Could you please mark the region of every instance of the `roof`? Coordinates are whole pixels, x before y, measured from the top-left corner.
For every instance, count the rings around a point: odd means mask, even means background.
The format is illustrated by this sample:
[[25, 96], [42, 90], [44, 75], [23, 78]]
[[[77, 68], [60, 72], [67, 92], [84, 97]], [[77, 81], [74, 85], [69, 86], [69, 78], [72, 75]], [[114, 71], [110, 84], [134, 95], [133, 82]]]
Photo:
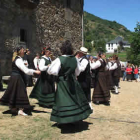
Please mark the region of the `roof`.
[[119, 36], [117, 37], [113, 40], [110, 41], [106, 44], [117, 44], [115, 43], [119, 44], [119, 42], [123, 42], [123, 44], [127, 45], [131, 45], [130, 44], [128, 41], [124, 41], [123, 38], [124, 37]]

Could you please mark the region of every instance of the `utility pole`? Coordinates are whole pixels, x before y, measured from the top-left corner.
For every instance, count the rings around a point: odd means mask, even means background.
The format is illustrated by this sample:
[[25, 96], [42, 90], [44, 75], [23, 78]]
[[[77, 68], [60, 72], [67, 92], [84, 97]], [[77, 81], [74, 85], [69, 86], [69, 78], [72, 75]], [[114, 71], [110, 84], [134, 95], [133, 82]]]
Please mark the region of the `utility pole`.
[[82, 46], [84, 46], [84, 14], [83, 16], [84, 12], [82, 15]]

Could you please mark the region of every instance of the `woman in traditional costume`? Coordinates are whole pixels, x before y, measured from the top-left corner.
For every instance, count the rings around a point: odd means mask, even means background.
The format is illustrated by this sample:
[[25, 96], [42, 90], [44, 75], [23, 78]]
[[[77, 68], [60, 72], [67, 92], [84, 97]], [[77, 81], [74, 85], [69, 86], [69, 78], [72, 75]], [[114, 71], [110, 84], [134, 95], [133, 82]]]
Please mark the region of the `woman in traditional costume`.
[[106, 59], [107, 67], [107, 77], [108, 81], [107, 79], [108, 85], [109, 90], [112, 90], [114, 86], [114, 84], [112, 74], [113, 71], [110, 71], [109, 69], [113, 64], [114, 63], [110, 61], [112, 61], [111, 58], [113, 57], [108, 58], [110, 59]]
[[63, 55], [53, 61], [51, 65], [49, 66], [48, 71], [49, 74], [52, 75], [58, 76], [57, 83], [57, 87], [55, 97], [55, 102], [52, 111], [50, 120], [55, 122], [63, 124], [66, 123], [71, 123], [86, 119], [92, 112], [84, 93], [80, 85], [76, 79], [76, 75], [77, 77], [80, 73], [78, 66], [79, 63], [73, 55], [73, 51], [71, 43], [67, 39], [67, 41], [63, 43], [62, 47], [60, 49], [62, 54]]
[[13, 56], [12, 68], [12, 72], [8, 86], [8, 87], [2, 98], [0, 99], [0, 103], [4, 105], [8, 105], [13, 112], [13, 110], [19, 113], [17, 114], [20, 115], [26, 116], [28, 114], [24, 113], [24, 109], [28, 109], [30, 108], [30, 104], [29, 102], [27, 93], [26, 88], [26, 83], [25, 74], [31, 75], [36, 74], [40, 74], [40, 71], [35, 70], [31, 69], [29, 69], [25, 66], [22, 58], [24, 55], [24, 49], [22, 47], [18, 47], [16, 51]]
[[119, 93], [118, 89], [120, 80], [121, 72], [121, 64], [119, 60], [118, 61], [118, 56], [114, 55], [113, 54], [113, 59], [114, 63], [113, 64], [109, 69], [110, 71], [114, 71], [112, 73], [112, 77], [114, 85], [115, 93], [118, 94]]
[[97, 57], [98, 57], [98, 59], [95, 63], [91, 63], [91, 69], [96, 69], [97, 74], [96, 77], [95, 86], [92, 99], [93, 103], [98, 104], [102, 103], [106, 105], [110, 105], [110, 101], [109, 103], [110, 97], [110, 92], [108, 86], [106, 71], [106, 63], [104, 59], [105, 57], [104, 53], [99, 53]]
[[49, 66], [51, 63], [51, 58], [49, 57], [51, 53], [51, 49], [50, 47], [46, 47], [45, 49], [44, 47], [44, 51], [43, 55], [44, 54], [41, 58], [39, 65], [39, 69], [41, 72], [41, 74], [34, 87], [30, 95], [30, 98], [34, 98], [38, 100], [40, 106], [45, 107], [52, 107], [54, 103], [55, 90], [54, 77], [54, 76], [49, 75], [47, 72], [47, 70]]

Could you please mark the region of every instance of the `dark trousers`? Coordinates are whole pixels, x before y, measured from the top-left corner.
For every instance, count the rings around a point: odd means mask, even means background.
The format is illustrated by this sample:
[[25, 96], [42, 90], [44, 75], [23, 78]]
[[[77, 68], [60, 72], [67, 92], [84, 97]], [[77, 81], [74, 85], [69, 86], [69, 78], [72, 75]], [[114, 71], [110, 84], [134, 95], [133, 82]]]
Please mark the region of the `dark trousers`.
[[90, 85], [91, 87], [91, 82], [90, 81], [86, 83], [85, 81], [83, 82], [79, 82], [81, 86], [81, 87], [83, 90], [88, 101], [89, 102], [91, 102], [91, 89]]
[[120, 79], [121, 78], [119, 78], [115, 76], [114, 78], [113, 76], [114, 85], [118, 87], [118, 86]]

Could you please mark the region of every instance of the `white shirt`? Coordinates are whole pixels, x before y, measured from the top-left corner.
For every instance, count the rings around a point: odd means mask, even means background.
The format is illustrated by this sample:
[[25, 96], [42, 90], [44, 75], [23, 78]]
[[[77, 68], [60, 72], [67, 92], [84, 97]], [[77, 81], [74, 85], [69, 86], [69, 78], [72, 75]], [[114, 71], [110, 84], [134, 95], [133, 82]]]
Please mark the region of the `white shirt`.
[[117, 63], [114, 63], [113, 66], [110, 67], [109, 70], [114, 70], [118, 68]]
[[[23, 60], [25, 66], [27, 67], [29, 66], [28, 61], [27, 60]], [[25, 64], [26, 64], [27, 65], [25, 65]]]
[[[58, 76], [58, 74], [61, 68], [61, 63], [59, 58], [56, 58], [51, 64], [48, 69], [47, 71], [49, 73], [47, 74], [54, 75]], [[79, 62], [77, 59], [77, 68], [75, 70], [75, 74], [77, 77], [80, 73], [81, 72], [79, 68]], [[68, 57], [69, 57], [69, 55], [63, 55], [61, 56]]]
[[[80, 65], [78, 67], [80, 71], [81, 72], [85, 71], [86, 68], [88, 64], [88, 60], [87, 59], [83, 59], [83, 57], [77, 60], [79, 61], [78, 65]], [[80, 62], [80, 61], [82, 58], [83, 60]]]
[[[49, 66], [45, 66], [45, 60], [43, 59], [41, 59], [39, 63], [39, 70], [42, 71], [46, 71], [48, 67]], [[48, 60], [50, 59], [51, 60], [49, 57], [43, 56], [41, 56]]]
[[98, 60], [104, 61], [101, 59], [97, 60], [96, 62], [92, 63], [90, 63], [91, 70], [92, 69], [96, 69], [100, 67], [101, 66], [101, 62]]
[[38, 64], [39, 66], [40, 59], [35, 57], [33, 61], [34, 63], [35, 68], [38, 69]]
[[16, 66], [22, 71], [26, 74], [29, 75], [33, 75], [35, 71], [36, 70], [30, 69], [28, 69], [24, 64], [24, 63], [23, 59], [19, 56], [19, 57], [15, 62]]
[[109, 68], [113, 65], [111, 64], [113, 63], [109, 62], [108, 63]]

